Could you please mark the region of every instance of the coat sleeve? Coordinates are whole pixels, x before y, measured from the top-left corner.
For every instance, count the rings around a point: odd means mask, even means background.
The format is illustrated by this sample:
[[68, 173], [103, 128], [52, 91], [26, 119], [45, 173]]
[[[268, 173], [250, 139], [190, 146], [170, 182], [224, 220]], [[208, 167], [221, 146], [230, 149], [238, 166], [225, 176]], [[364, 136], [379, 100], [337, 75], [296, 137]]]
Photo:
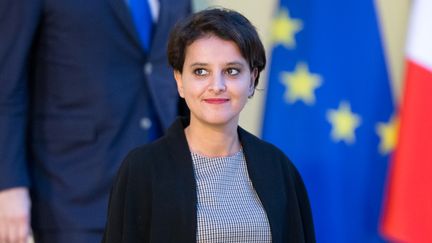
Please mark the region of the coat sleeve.
[[300, 205], [300, 212], [302, 220], [304, 234], [305, 242], [308, 243], [314, 243], [316, 242], [315, 233], [312, 214], [311, 208], [306, 188], [302, 179], [297, 169], [293, 166], [294, 175], [295, 181], [295, 187], [298, 200], [298, 204]]
[[41, 13], [41, 5], [40, 0], [1, 0], [0, 3], [0, 112], [0, 190], [20, 186], [29, 186], [29, 182], [27, 160], [27, 139], [28, 116], [29, 110], [28, 106], [29, 98], [30, 75], [31, 50], [38, 26]]
[[129, 178], [130, 156], [128, 156], [122, 164], [118, 172], [117, 177], [111, 190], [108, 208], [107, 221], [102, 243], [118, 243], [122, 242], [124, 228], [125, 222], [125, 205], [127, 198], [127, 194]]
[[151, 227], [150, 223], [152, 198], [151, 195], [151, 180], [150, 169], [145, 162], [145, 157], [148, 157], [146, 153], [143, 154], [138, 148], [129, 153], [129, 154], [123, 162], [118, 172], [118, 174], [111, 191], [108, 208], [107, 221], [102, 243], [141, 243], [149, 241], [149, 232]]

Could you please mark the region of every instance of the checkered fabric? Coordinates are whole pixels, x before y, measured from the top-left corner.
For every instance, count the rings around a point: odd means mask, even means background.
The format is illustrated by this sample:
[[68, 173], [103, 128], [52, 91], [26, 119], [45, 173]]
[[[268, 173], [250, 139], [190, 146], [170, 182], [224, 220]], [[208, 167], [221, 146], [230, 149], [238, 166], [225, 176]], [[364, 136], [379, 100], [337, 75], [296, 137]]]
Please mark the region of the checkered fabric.
[[271, 235], [269, 223], [265, 212], [258, 196], [249, 177], [243, 152], [242, 150], [233, 155], [225, 157], [208, 157], [192, 152], [192, 156], [197, 186], [197, 196], [198, 200], [197, 209], [197, 242], [226, 243], [262, 243], [271, 242]]

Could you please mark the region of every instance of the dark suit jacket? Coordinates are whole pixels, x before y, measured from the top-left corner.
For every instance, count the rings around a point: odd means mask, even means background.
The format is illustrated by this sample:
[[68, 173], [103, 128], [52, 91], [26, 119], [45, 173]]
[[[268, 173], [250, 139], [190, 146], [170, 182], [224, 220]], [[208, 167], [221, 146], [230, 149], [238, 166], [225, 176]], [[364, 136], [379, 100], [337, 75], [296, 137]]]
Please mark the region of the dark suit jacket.
[[0, 5], [0, 189], [21, 186], [31, 186], [34, 228], [102, 228], [105, 223], [107, 201], [112, 182], [122, 159], [130, 149], [147, 142], [147, 131], [140, 126], [147, 124], [143, 118], [149, 115], [145, 105], [152, 105], [163, 128], [168, 127], [178, 114], [177, 105], [179, 100], [173, 75], [166, 58], [166, 47], [169, 31], [176, 21], [191, 12], [189, 0], [160, 0], [160, 15], [154, 30], [150, 52], [146, 53], [140, 46], [137, 33], [124, 0], [1, 0]]
[[[177, 120], [164, 137], [154, 143], [140, 147], [132, 151], [126, 158], [120, 170], [115, 184], [111, 193], [107, 225], [104, 237], [103, 243], [174, 242], [195, 242], [197, 224], [196, 213], [197, 196], [192, 159], [184, 133], [184, 129], [187, 125], [187, 120]], [[245, 155], [249, 176], [267, 214], [270, 224], [273, 242], [315, 242], [313, 222], [307, 195], [302, 179], [293, 165], [285, 155], [277, 148], [257, 138], [239, 127], [238, 132]]]

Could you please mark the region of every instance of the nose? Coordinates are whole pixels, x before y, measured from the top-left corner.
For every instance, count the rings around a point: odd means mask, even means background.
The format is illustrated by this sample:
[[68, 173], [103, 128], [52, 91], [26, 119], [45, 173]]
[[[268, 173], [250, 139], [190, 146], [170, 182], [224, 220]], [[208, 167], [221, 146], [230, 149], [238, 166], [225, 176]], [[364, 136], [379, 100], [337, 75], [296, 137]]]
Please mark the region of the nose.
[[215, 74], [213, 77], [209, 86], [209, 90], [214, 92], [215, 93], [220, 93], [225, 91], [226, 89], [226, 82], [223, 75], [219, 74]]

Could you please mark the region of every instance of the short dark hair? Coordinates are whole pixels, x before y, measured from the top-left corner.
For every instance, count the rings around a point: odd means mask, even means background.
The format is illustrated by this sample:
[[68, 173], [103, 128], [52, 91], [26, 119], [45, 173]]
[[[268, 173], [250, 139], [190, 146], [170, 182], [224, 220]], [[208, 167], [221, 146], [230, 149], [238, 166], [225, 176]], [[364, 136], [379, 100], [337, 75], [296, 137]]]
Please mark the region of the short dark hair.
[[248, 63], [251, 71], [257, 69], [257, 76], [254, 82], [254, 88], [258, 85], [260, 72], [264, 69], [266, 62], [265, 50], [256, 30], [249, 20], [236, 11], [223, 8], [210, 8], [193, 14], [177, 23], [170, 35], [168, 45], [168, 60], [173, 69], [182, 72], [185, 59], [186, 48], [196, 40], [206, 36], [214, 35], [224, 40], [233, 41], [238, 47], [242, 55]]

